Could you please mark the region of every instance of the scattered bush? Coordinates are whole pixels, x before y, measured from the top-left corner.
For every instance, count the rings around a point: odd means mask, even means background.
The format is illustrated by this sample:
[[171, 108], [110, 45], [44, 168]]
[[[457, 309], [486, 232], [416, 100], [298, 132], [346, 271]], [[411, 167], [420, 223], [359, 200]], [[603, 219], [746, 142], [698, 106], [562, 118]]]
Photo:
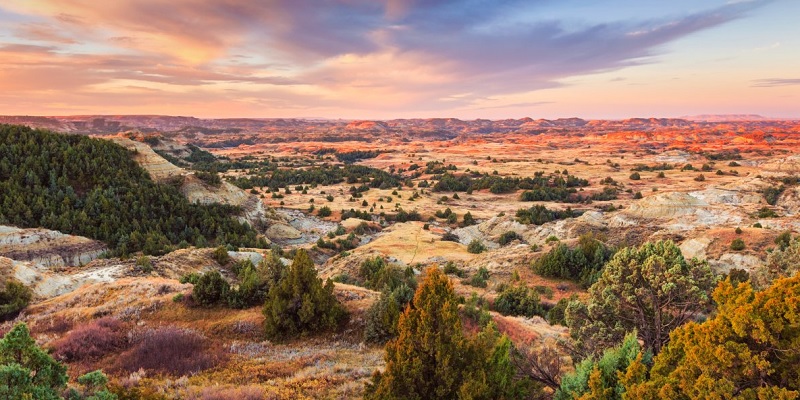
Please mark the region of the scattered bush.
[[586, 288], [596, 281], [600, 274], [603, 266], [614, 254], [614, 250], [608, 247], [592, 234], [586, 234], [579, 238], [578, 245], [574, 248], [570, 248], [565, 244], [560, 244], [552, 249], [547, 253], [533, 262], [532, 267], [534, 272], [544, 277], [568, 279], [579, 283]]
[[144, 273], [149, 273], [153, 271], [153, 268], [151, 260], [149, 256], [144, 255], [137, 258], [136, 262], [136, 266]]
[[0, 321], [2, 321], [16, 317], [17, 314], [27, 306], [32, 298], [32, 291], [22, 283], [13, 278], [6, 281], [3, 286], [2, 291], [0, 291]]
[[411, 301], [414, 295], [414, 290], [404, 283], [393, 289], [386, 287], [381, 291], [381, 296], [367, 311], [365, 319], [365, 340], [369, 342], [383, 343], [397, 336], [397, 325], [400, 315], [405, 308]]
[[512, 242], [515, 240], [523, 240], [522, 236], [521, 236], [514, 231], [507, 231], [502, 234], [499, 239], [499, 243], [502, 247], [503, 246]]
[[760, 209], [759, 210], [757, 214], [758, 219], [759, 218], [773, 218], [778, 216], [776, 212], [768, 207], [765, 206]]
[[486, 288], [488, 286], [487, 281], [489, 278], [489, 271], [484, 267], [479, 267], [477, 271], [466, 283], [474, 287]]
[[451, 232], [447, 232], [442, 236], [441, 240], [444, 241], [449, 241], [459, 243], [460, 239], [457, 235]]
[[730, 245], [730, 249], [734, 251], [739, 251], [744, 250], [746, 246], [744, 241], [740, 238], [737, 238], [732, 241]]
[[200, 276], [194, 286], [192, 293], [193, 299], [199, 304], [206, 307], [217, 305], [226, 300], [230, 289], [228, 282], [224, 279], [218, 271], [211, 271]]
[[531, 317], [536, 315], [543, 316], [544, 310], [540, 302], [539, 296], [534, 289], [529, 288], [523, 285], [517, 286], [507, 286], [499, 294], [494, 303], [494, 309], [504, 315], [509, 315]]
[[220, 265], [224, 266], [231, 262], [231, 258], [227, 250], [224, 246], [218, 246], [212, 254], [212, 258]]
[[479, 254], [487, 250], [485, 246], [481, 241], [477, 239], [473, 239], [469, 244], [467, 248], [468, 252], [475, 254]]
[[629, 179], [634, 180], [640, 180], [641, 178], [639, 173], [637, 172], [633, 172], [629, 177]]
[[576, 217], [582, 215], [568, 207], [565, 211], [551, 210], [542, 205], [536, 205], [528, 209], [521, 209], [516, 212], [517, 221], [523, 224], [530, 224], [541, 225], [545, 223], [557, 220]]

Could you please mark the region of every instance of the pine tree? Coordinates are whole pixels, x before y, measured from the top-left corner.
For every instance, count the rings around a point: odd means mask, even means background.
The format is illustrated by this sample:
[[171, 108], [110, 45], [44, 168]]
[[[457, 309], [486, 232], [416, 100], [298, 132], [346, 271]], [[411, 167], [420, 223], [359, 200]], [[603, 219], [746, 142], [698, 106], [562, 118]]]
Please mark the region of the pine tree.
[[347, 318], [347, 312], [338, 301], [333, 293], [333, 283], [330, 279], [323, 285], [321, 280], [318, 276], [312, 260], [304, 249], [299, 249], [285, 276], [281, 277], [277, 284], [271, 287], [267, 296], [263, 311], [265, 318], [265, 329], [267, 337], [271, 339], [280, 339], [333, 329]]
[[59, 392], [65, 388], [68, 379], [65, 366], [59, 363], [37, 346], [28, 329], [27, 325], [20, 323], [13, 327], [0, 341], [0, 399], [32, 399], [43, 400], [60, 399]]
[[458, 312], [458, 302], [452, 284], [444, 273], [435, 266], [427, 270], [423, 283], [418, 287], [413, 300], [400, 317], [398, 325], [398, 337], [386, 345], [386, 368], [384, 373], [376, 372], [371, 383], [367, 385], [365, 399], [453, 399], [516, 398], [526, 395], [526, 382], [514, 380], [515, 371], [509, 359], [511, 344], [506, 337], [500, 337], [492, 323], [474, 339], [465, 338]]

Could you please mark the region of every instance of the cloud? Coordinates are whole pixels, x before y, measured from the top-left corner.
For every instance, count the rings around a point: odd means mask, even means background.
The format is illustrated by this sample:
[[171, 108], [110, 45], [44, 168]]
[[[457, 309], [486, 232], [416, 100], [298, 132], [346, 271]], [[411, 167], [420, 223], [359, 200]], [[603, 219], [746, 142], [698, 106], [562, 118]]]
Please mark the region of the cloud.
[[[291, 1], [271, 0], [248, 2], [224, 0], [124, 0], [101, 2], [93, 0], [7, 0], [0, 8], [24, 17], [26, 22], [10, 32], [15, 42], [1, 47], [0, 85], [12, 84], [20, 94], [46, 90], [45, 85], [53, 85], [53, 89], [110, 96], [118, 82], [119, 91], [134, 100], [151, 101], [153, 96], [175, 93], [182, 103], [191, 101], [184, 93], [204, 93], [195, 102], [221, 100], [288, 108], [337, 107], [344, 109], [430, 111], [482, 107], [488, 97], [559, 87], [563, 79], [650, 62], [665, 43], [742, 17], [767, 1], [737, 2], [698, 12], [674, 15], [668, 18], [657, 15], [626, 21], [605, 17], [576, 22], [567, 5], [543, 18], [540, 8], [553, 6], [552, 0], [345, 0]], [[93, 92], [100, 85], [106, 93]]]
[[772, 78], [770, 79], [762, 79], [756, 80], [752, 86], [757, 87], [774, 87], [787, 86], [800, 85], [800, 78]]

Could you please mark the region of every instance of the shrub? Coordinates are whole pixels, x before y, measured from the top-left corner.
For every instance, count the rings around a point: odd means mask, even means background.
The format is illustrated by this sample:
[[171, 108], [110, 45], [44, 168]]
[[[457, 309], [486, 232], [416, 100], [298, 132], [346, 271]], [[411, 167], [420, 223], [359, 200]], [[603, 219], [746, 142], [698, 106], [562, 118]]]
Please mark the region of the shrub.
[[16, 315], [28, 305], [32, 297], [32, 293], [30, 289], [22, 283], [13, 278], [6, 281], [0, 293], [0, 321], [2, 321], [16, 317]]
[[544, 255], [533, 262], [532, 268], [535, 273], [545, 277], [567, 279], [580, 283], [583, 287], [588, 287], [597, 280], [604, 264], [609, 260], [614, 253], [613, 249], [609, 248], [592, 234], [580, 236], [577, 247], [571, 248], [564, 244], [557, 245]]
[[492, 320], [491, 316], [487, 310], [487, 303], [483, 298], [478, 296], [475, 292], [472, 292], [469, 298], [465, 301], [463, 309], [462, 309], [465, 316], [470, 320], [482, 328], [488, 325]]
[[405, 284], [403, 284], [392, 290], [386, 287], [381, 291], [381, 296], [367, 311], [365, 319], [366, 320], [365, 331], [365, 341], [372, 342], [383, 343], [391, 339], [397, 335], [397, 325], [400, 315], [405, 308], [411, 301], [414, 295], [414, 289]]
[[632, 180], [640, 180], [641, 178], [639, 173], [638, 172], [634, 172], [628, 177]]
[[455, 265], [452, 261], [448, 261], [445, 265], [443, 270], [445, 274], [452, 275], [450, 274], [455, 275], [459, 277], [463, 277], [464, 273], [464, 272]]
[[218, 271], [211, 271], [200, 276], [193, 288], [192, 295], [193, 299], [203, 306], [208, 307], [216, 305], [227, 299], [227, 297], [230, 287], [228, 283], [221, 275]]
[[744, 241], [740, 238], [736, 238], [731, 242], [730, 247], [731, 250], [738, 251], [744, 250], [746, 246], [745, 245]]
[[57, 359], [69, 362], [89, 360], [96, 360], [112, 353], [117, 353], [126, 348], [128, 344], [127, 329], [124, 323], [116, 318], [104, 317], [80, 326], [72, 330], [67, 334], [53, 343], [53, 356]]
[[778, 216], [777, 213], [768, 207], [762, 207], [758, 212], [757, 214], [758, 218], [773, 218]]
[[742, 234], [743, 232], [741, 228], [739, 227], [738, 226], [735, 230], [735, 232], [738, 236], [738, 234]]
[[136, 266], [144, 273], [149, 273], [153, 271], [153, 268], [152, 263], [150, 257], [144, 255], [137, 258], [136, 262]]
[[[475, 220], [470, 212], [468, 212], [464, 214], [463, 219], [462, 226], [466, 227], [467, 226], [475, 225], [476, 221]], [[455, 199], [455, 194], [454, 197]]]
[[374, 258], [364, 260], [359, 269], [359, 276], [363, 283], [364, 287], [374, 290], [381, 290], [388, 286], [391, 291], [404, 284], [412, 288], [416, 288], [416, 284], [413, 269], [409, 268], [403, 269], [395, 265], [388, 265], [382, 257], [378, 256]]
[[226, 354], [220, 349], [209, 345], [203, 336], [194, 331], [168, 326], [146, 331], [130, 350], [121, 354], [118, 360], [118, 368], [128, 372], [134, 372], [140, 369], [153, 372], [169, 374], [179, 376], [193, 374], [213, 367], [227, 358]]
[[705, 178], [703, 174], [699, 174], [693, 179], [696, 181], [700, 182], [705, 181]]
[[501, 246], [505, 246], [505, 245], [510, 243], [515, 240], [522, 240], [522, 237], [514, 231], [507, 231], [502, 234], [499, 239], [499, 243]]
[[504, 315], [510, 315], [530, 317], [537, 315], [541, 316], [544, 315], [544, 310], [540, 302], [539, 296], [534, 289], [529, 288], [523, 285], [518, 286], [508, 286], [500, 292], [494, 304], [494, 309]]
[[633, 199], [642, 199], [643, 197], [643, 196], [641, 192], [642, 191], [638, 191], [633, 195]]
[[219, 246], [213, 251], [212, 257], [217, 263], [223, 266], [227, 265], [231, 260], [231, 258], [227, 250], [224, 246]]
[[443, 235], [441, 240], [444, 241], [459, 242], [460, 240], [460, 238], [455, 234], [451, 232], [447, 232], [444, 234]]
[[475, 287], [486, 288], [487, 286], [487, 281], [489, 277], [489, 271], [484, 267], [479, 267], [477, 271], [467, 282], [470, 285]]
[[485, 246], [481, 241], [477, 239], [473, 239], [469, 244], [467, 248], [468, 252], [475, 254], [479, 254], [487, 250]]
[[266, 299], [263, 311], [265, 318], [265, 329], [267, 337], [271, 339], [281, 339], [298, 335], [305, 335], [335, 328], [347, 318], [347, 312], [338, 301], [333, 293], [333, 282], [329, 279], [323, 287], [321, 279], [317, 277], [317, 272], [311, 259], [305, 249], [299, 249], [287, 273], [275, 285], [271, 287]]

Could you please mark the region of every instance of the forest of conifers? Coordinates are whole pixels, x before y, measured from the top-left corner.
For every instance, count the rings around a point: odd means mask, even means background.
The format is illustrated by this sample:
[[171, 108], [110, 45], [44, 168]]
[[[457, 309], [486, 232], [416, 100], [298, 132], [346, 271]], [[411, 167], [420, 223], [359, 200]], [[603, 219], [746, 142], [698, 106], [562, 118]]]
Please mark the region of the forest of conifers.
[[190, 245], [230, 244], [236, 246], [257, 246], [256, 231], [232, 216], [240, 211], [235, 207], [217, 204], [209, 205], [191, 204], [175, 187], [154, 182], [145, 170], [132, 160], [129, 151], [111, 141], [53, 133], [48, 131], [13, 125], [0, 125], [0, 190], [3, 194], [3, 202], [0, 206], [0, 224], [8, 224], [20, 227], [41, 227], [100, 240], [107, 243], [112, 252], [122, 255], [142, 250], [147, 254], [160, 254], [177, 245]]

